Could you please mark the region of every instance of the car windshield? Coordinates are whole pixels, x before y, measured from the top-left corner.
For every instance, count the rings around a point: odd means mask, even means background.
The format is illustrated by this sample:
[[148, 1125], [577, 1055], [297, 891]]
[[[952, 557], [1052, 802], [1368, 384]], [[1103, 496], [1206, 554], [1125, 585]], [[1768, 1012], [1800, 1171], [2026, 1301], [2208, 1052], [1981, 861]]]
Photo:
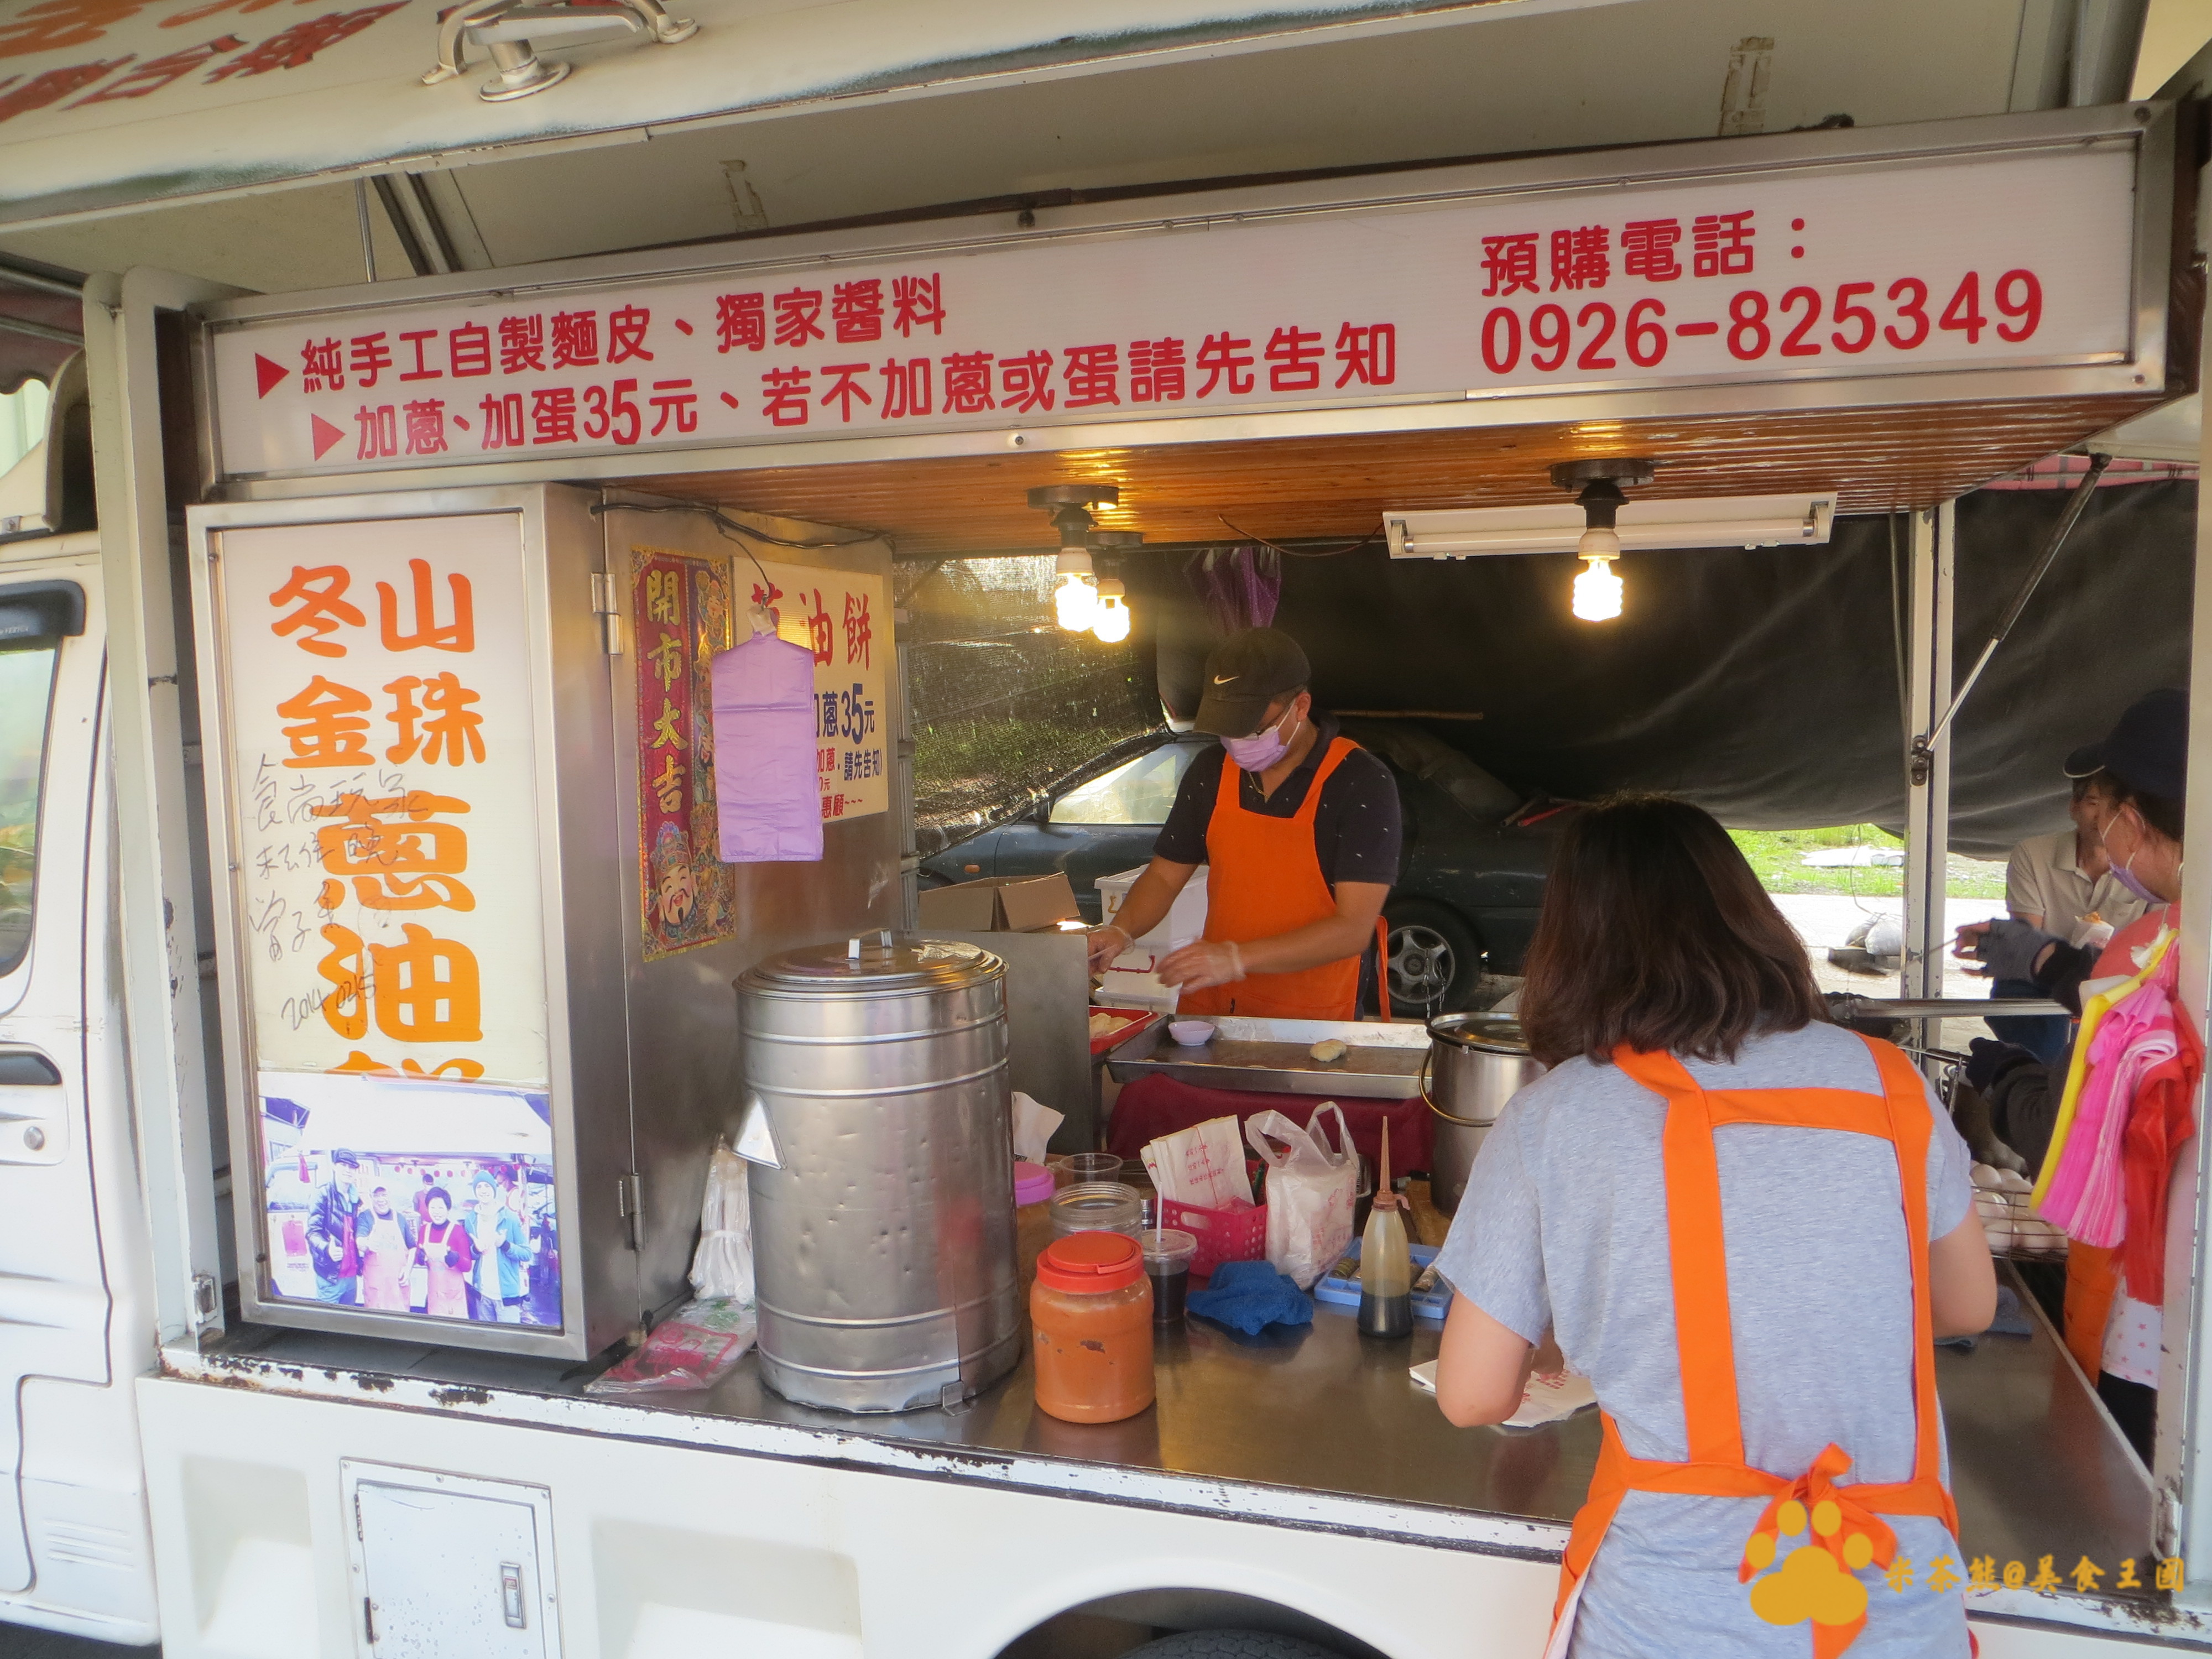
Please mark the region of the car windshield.
[[1149, 825], [1164, 823], [1182, 780], [1197, 750], [1197, 745], [1171, 742], [1127, 763], [1068, 792], [1055, 801], [1049, 817], [1052, 823]]

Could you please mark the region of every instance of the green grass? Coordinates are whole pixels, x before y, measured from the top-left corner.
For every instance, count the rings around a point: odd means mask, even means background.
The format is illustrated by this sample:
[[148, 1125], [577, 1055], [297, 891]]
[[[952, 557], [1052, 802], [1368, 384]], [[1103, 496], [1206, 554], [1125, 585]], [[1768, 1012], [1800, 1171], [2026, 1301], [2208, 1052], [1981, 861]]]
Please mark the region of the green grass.
[[[1902, 892], [1902, 866], [1820, 868], [1804, 865], [1801, 855], [1814, 849], [1863, 844], [1900, 849], [1901, 840], [1874, 825], [1863, 824], [1795, 831], [1729, 831], [1765, 889], [1775, 893], [1847, 895], [1865, 897], [1895, 897]], [[2004, 864], [1954, 855], [1948, 860], [1947, 894], [1952, 897], [2002, 898], [2004, 892]]]

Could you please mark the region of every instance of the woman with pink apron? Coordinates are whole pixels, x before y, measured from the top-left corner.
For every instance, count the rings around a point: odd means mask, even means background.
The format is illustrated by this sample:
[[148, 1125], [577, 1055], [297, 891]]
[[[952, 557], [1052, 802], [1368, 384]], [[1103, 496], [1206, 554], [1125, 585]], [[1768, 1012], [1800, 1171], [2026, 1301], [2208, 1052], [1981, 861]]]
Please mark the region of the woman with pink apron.
[[426, 1222], [415, 1258], [428, 1268], [429, 1289], [426, 1313], [432, 1316], [466, 1319], [469, 1316], [467, 1290], [475, 1254], [465, 1224], [453, 1218], [450, 1194], [442, 1188], [431, 1188], [424, 1195]]
[[367, 1307], [405, 1311], [409, 1307], [409, 1281], [414, 1262], [414, 1247], [404, 1217], [392, 1207], [387, 1188], [379, 1186], [371, 1195], [368, 1228], [361, 1237], [363, 1302]]

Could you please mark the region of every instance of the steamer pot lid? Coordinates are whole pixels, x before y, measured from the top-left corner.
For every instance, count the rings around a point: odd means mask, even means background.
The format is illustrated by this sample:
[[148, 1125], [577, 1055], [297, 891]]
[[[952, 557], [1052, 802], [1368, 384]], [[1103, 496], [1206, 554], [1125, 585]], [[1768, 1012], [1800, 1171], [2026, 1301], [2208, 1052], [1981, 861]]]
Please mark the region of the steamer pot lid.
[[1449, 1042], [1464, 1048], [1512, 1054], [1528, 1054], [1528, 1045], [1517, 1018], [1510, 1015], [1483, 1012], [1468, 1012], [1439, 1016], [1427, 1023], [1431, 1039]]
[[972, 942], [893, 935], [884, 929], [794, 950], [750, 967], [736, 982], [741, 989], [876, 990], [903, 988], [955, 989], [1001, 975], [1005, 965], [994, 953]]

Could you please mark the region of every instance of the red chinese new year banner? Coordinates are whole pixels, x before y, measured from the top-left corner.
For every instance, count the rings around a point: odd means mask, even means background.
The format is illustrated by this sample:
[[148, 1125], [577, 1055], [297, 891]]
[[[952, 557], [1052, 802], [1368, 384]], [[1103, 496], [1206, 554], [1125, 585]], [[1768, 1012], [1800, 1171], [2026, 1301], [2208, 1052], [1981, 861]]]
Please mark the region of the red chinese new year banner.
[[639, 783], [638, 837], [644, 956], [649, 961], [731, 937], [736, 929], [734, 872], [720, 857], [714, 777], [710, 669], [712, 656], [733, 644], [728, 580], [724, 562], [635, 547], [631, 554], [632, 614], [635, 619]]

